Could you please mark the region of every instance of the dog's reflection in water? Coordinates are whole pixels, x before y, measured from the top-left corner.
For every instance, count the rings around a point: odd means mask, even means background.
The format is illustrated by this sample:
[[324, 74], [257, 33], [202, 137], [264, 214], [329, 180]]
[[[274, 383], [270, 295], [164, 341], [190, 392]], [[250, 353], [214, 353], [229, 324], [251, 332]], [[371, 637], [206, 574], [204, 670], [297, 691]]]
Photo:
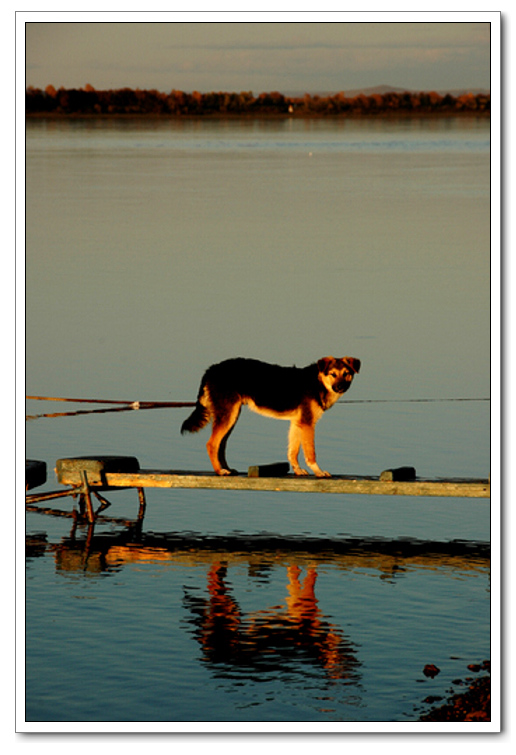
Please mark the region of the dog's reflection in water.
[[261, 672], [277, 672], [287, 670], [298, 670], [307, 664], [322, 669], [329, 678], [357, 680], [359, 663], [354, 648], [341, 631], [321, 614], [315, 594], [316, 567], [309, 567], [302, 581], [300, 566], [292, 565], [287, 568], [288, 582], [285, 604], [247, 613], [242, 611], [227, 582], [227, 566], [222, 562], [214, 562], [208, 573], [208, 599], [197, 598], [189, 594], [184, 599], [191, 612], [196, 637], [203, 649], [203, 659], [210, 664], [224, 664], [234, 669]]

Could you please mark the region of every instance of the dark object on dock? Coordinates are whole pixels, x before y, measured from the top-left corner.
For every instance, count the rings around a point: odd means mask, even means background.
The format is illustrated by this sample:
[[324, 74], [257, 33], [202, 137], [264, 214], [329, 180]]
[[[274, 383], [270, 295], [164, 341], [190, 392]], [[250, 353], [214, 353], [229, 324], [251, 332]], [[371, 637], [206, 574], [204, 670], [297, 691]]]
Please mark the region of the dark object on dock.
[[44, 484], [47, 480], [47, 467], [45, 462], [34, 460], [26, 460], [25, 473], [25, 486], [27, 491]]
[[284, 477], [290, 472], [290, 464], [286, 462], [271, 463], [273, 464], [250, 466], [248, 469], [248, 477]]
[[412, 481], [416, 479], [416, 472], [415, 468], [411, 467], [398, 467], [400, 468], [390, 469], [384, 470], [380, 475], [380, 481]]
[[107, 456], [88, 456], [60, 459], [56, 462], [56, 471], [58, 482], [66, 484], [77, 485], [82, 483], [82, 473], [86, 472], [89, 485], [100, 485], [108, 487], [106, 480], [106, 473], [137, 473], [140, 469], [139, 461], [134, 457], [126, 456]]

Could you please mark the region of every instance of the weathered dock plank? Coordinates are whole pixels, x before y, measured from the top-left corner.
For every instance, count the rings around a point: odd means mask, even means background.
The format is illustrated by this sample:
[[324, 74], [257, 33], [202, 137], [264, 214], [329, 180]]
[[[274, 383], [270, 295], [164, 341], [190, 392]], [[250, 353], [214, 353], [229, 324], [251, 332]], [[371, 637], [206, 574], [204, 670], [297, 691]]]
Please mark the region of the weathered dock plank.
[[[133, 473], [118, 472], [105, 474], [105, 483], [110, 487], [167, 488], [237, 490], [342, 494], [357, 494], [403, 496], [461, 497], [490, 498], [490, 484], [488, 480], [437, 480], [389, 481], [371, 477], [335, 476], [330, 478], [302, 477], [293, 476], [277, 477], [219, 476], [210, 473], [143, 469]], [[61, 478], [61, 483], [75, 484], [72, 479]]]
[[[249, 468], [248, 475], [237, 475], [218, 476], [211, 472], [172, 470], [141, 469], [138, 460], [133, 457], [102, 456], [59, 459], [56, 465], [57, 478], [61, 484], [79, 487], [84, 491], [105, 488], [136, 488], [143, 494], [143, 488], [175, 488], [301, 492], [312, 493], [427, 496], [450, 497], [490, 497], [490, 481], [483, 479], [436, 479], [432, 480], [417, 478], [413, 467], [384, 470], [379, 477], [342, 475], [325, 478], [287, 474], [289, 466], [287, 462]], [[83, 479], [87, 474], [87, 484]]]

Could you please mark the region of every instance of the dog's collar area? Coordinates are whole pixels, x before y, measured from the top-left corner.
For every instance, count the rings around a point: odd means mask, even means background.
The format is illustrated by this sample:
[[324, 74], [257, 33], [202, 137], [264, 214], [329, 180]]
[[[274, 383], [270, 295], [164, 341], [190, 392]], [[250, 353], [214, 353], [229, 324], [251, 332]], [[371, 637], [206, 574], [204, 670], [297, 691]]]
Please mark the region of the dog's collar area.
[[324, 411], [332, 407], [337, 399], [336, 397], [341, 395], [347, 390], [347, 386], [343, 391], [336, 390], [335, 387], [331, 390], [328, 390], [324, 385], [319, 394], [319, 403], [321, 407]]

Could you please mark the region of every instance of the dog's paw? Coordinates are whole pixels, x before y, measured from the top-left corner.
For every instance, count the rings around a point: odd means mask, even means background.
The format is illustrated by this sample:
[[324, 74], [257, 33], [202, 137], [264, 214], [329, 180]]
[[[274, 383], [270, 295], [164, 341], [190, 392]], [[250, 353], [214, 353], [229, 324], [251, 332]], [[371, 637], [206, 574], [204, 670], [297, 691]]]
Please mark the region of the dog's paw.
[[300, 468], [296, 469], [295, 468], [294, 472], [296, 476], [306, 476], [309, 474], [307, 470]]
[[231, 470], [223, 468], [221, 468], [221, 469], [217, 471], [217, 475], [222, 476], [228, 476], [232, 474]]
[[319, 472], [315, 472], [315, 475], [320, 478], [326, 477], [327, 478], [331, 477], [332, 476], [328, 471], [322, 470], [317, 471]]

